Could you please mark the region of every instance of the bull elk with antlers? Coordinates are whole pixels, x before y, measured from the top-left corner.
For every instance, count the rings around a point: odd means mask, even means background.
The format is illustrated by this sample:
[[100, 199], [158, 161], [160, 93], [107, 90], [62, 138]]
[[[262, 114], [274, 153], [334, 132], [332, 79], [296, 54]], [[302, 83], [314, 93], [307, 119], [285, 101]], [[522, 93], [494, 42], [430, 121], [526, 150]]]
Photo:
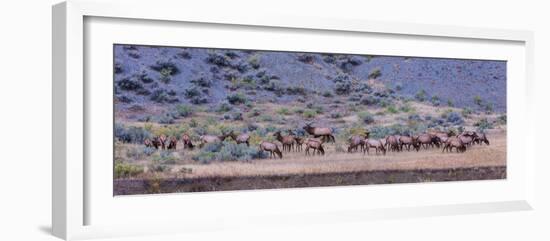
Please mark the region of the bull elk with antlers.
[[324, 142], [331, 142], [335, 143], [335, 138], [332, 133], [332, 128], [326, 127], [316, 127], [310, 126], [313, 124], [311, 123], [306, 123], [306, 124], [303, 128], [308, 134], [313, 135], [314, 138], [318, 138], [321, 137]]

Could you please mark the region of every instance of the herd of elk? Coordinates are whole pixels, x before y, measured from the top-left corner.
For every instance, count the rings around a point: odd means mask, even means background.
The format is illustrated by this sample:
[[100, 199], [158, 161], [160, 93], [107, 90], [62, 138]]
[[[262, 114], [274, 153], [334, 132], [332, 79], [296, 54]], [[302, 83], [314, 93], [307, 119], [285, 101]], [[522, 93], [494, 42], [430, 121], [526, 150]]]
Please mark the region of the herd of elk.
[[[438, 131], [436, 132], [430, 132], [412, 136], [406, 135], [391, 135], [378, 141], [383, 146], [389, 151], [398, 152], [405, 150], [409, 151], [414, 150], [419, 151], [420, 149], [437, 148], [443, 147], [443, 152], [452, 152], [453, 148], [458, 152], [465, 152], [468, 147], [476, 144], [480, 145], [484, 144], [489, 145], [490, 143], [487, 137], [484, 133], [479, 134], [473, 131], [466, 131], [458, 135], [448, 132], [442, 132]], [[356, 147], [359, 142], [351, 138], [349, 142], [348, 152], [349, 151]], [[366, 138], [363, 142], [366, 144]], [[378, 146], [378, 143], [374, 144]]]
[[[434, 148], [442, 148], [442, 152], [452, 152], [454, 148], [456, 152], [465, 152], [469, 146], [476, 144], [480, 145], [484, 144], [489, 145], [490, 143], [487, 137], [483, 132], [479, 134], [474, 131], [465, 131], [456, 136], [453, 132], [431, 131], [426, 133], [422, 133], [418, 135], [389, 135], [381, 139], [373, 139], [369, 137], [369, 131], [359, 135], [352, 135], [347, 139], [348, 143], [347, 151], [351, 153], [359, 151], [365, 154], [369, 154], [370, 149], [374, 148], [376, 154], [381, 153], [385, 155], [387, 151], [396, 152], [416, 150]], [[296, 135], [294, 131], [289, 129], [284, 136], [281, 131], [277, 131], [272, 135], [282, 146], [282, 151], [279, 147], [277, 143], [263, 140], [259, 144], [259, 149], [270, 153], [270, 157], [283, 157], [283, 152], [301, 152], [303, 144], [305, 147], [305, 155], [325, 155], [325, 149], [323, 144], [330, 142], [335, 143], [335, 139], [333, 133], [333, 129], [329, 127], [314, 127], [308, 122], [302, 129], [313, 138]], [[212, 143], [220, 143], [225, 141], [229, 137], [238, 144], [245, 144], [250, 147], [250, 134], [246, 133], [236, 134], [232, 131], [228, 133], [222, 132], [222, 135], [203, 135], [199, 137], [199, 147], [202, 148], [205, 144]], [[168, 137], [165, 135], [144, 139], [145, 146], [157, 149], [168, 150], [175, 150], [177, 145], [178, 139], [174, 136]], [[190, 135], [183, 133], [180, 138], [183, 144], [183, 149], [192, 149], [196, 146], [192, 143]]]

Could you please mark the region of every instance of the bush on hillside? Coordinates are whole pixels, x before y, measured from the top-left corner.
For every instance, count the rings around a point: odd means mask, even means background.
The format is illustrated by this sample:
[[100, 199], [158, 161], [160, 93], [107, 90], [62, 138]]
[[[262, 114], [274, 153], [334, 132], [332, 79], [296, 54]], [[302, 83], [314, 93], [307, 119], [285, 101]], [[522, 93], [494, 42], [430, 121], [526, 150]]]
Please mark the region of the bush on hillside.
[[375, 79], [379, 78], [382, 74], [380, 69], [378, 68], [373, 69], [369, 74], [368, 77], [370, 79]]
[[143, 85], [137, 81], [133, 78], [130, 78], [126, 77], [116, 82], [117, 87], [122, 90], [129, 91], [135, 91], [143, 89]]
[[236, 105], [240, 104], [244, 104], [247, 100], [245, 95], [241, 93], [236, 93], [227, 96], [227, 99], [230, 104]]
[[166, 75], [170, 75], [170, 76], [178, 74], [180, 71], [176, 64], [170, 60], [158, 60], [155, 64], [151, 65], [150, 68], [162, 74]]
[[187, 60], [192, 58], [191, 54], [186, 50], [184, 50], [180, 51], [177, 55], [179, 57], [183, 59], [187, 59]]
[[133, 126], [127, 127], [122, 124], [116, 123], [114, 133], [116, 138], [120, 141], [126, 143], [143, 143], [146, 138], [150, 138], [151, 137], [151, 133], [143, 128], [141, 127], [137, 127]]
[[358, 113], [358, 116], [362, 122], [368, 125], [369, 124], [371, 124], [375, 122], [374, 115], [371, 113], [367, 111], [363, 111], [363, 112]]
[[216, 53], [209, 53], [207, 59], [206, 57], [206, 62], [212, 64], [216, 65], [220, 67], [228, 67], [231, 65], [230, 58], [224, 55]]
[[205, 87], [211, 87], [212, 83], [212, 82], [203, 75], [202, 75], [198, 77], [190, 81], [190, 82], [195, 84], [196, 86]]
[[178, 105], [176, 106], [176, 110], [177, 114], [181, 117], [187, 117], [191, 116], [194, 112], [194, 108], [192, 106], [181, 104], [183, 105]]
[[297, 57], [297, 59], [301, 62], [309, 64], [312, 64], [314, 61], [315, 57], [313, 55], [309, 54], [299, 54]]
[[335, 84], [334, 90], [336, 94], [341, 95], [346, 95], [350, 93], [351, 91], [351, 83], [348, 79], [348, 81], [339, 82]]

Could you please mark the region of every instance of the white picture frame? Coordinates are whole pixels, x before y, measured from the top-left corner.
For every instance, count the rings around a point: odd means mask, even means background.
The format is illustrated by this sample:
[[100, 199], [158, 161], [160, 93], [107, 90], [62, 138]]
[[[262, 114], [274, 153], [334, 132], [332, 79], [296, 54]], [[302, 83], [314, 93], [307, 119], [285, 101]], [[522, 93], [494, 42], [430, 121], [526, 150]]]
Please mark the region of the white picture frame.
[[[97, 33], [86, 28], [86, 19], [109, 18], [125, 21], [154, 22], [150, 27], [153, 32], [155, 26], [166, 24], [206, 24], [223, 25], [224, 29], [252, 27], [256, 30], [276, 29], [278, 33], [291, 30], [314, 31], [318, 34], [329, 33], [342, 33], [375, 34], [399, 38], [446, 39], [455, 41], [458, 46], [462, 42], [475, 41], [489, 45], [497, 43], [514, 46], [508, 61], [516, 61], [518, 67], [513, 79], [508, 81], [508, 101], [510, 109], [509, 141], [518, 135], [513, 130], [514, 126], [529, 126], [529, 116], [533, 116], [529, 107], [531, 102], [533, 65], [533, 34], [528, 31], [487, 29], [476, 28], [338, 19], [305, 18], [273, 15], [251, 16], [213, 15], [206, 9], [195, 8], [187, 3], [175, 1], [136, 2], [114, 1], [103, 2], [73, 0], [53, 6], [53, 162], [52, 175], [53, 192], [52, 223], [54, 235], [64, 239], [77, 239], [131, 235], [185, 232], [252, 225], [264, 226], [275, 225], [290, 225], [301, 222], [320, 223], [391, 218], [522, 210], [531, 210], [534, 199], [534, 129], [528, 128], [518, 146], [508, 157], [510, 178], [503, 182], [491, 181], [465, 184], [453, 183], [430, 184], [421, 187], [408, 185], [387, 185], [367, 187], [323, 188], [236, 192], [226, 192], [215, 194], [154, 195], [116, 199], [117, 205], [104, 200], [112, 197], [103, 196], [104, 202], [94, 196], [95, 180], [88, 172], [95, 167], [88, 160], [90, 153], [87, 137], [90, 133], [89, 118], [101, 118], [101, 116], [90, 117], [89, 88], [96, 88], [84, 82], [86, 70], [91, 65], [87, 62], [86, 34]], [[369, 208], [361, 208], [360, 202], [351, 202], [348, 208], [332, 208], [321, 205], [308, 205], [308, 201], [316, 198], [322, 199], [328, 196], [344, 196], [354, 192], [359, 194], [388, 192], [388, 198], [396, 192], [415, 194], [422, 192], [428, 197], [446, 189], [461, 190], [468, 196], [463, 199], [453, 199], [452, 195], [445, 200], [425, 202], [419, 200], [407, 202], [396, 202], [380, 199]], [[214, 204], [213, 200], [222, 200], [237, 207], [230, 211], [210, 206], [210, 212], [202, 219], [196, 211], [187, 213], [192, 222], [165, 211], [185, 202], [190, 205], [205, 205]], [[167, 208], [156, 214], [152, 212], [143, 212], [146, 219], [135, 217], [122, 218], [127, 210], [121, 210], [121, 205], [128, 207], [142, 207], [146, 205], [157, 205]], [[497, 188], [504, 194], [484, 199], [482, 191]], [[268, 206], [281, 197], [305, 200]], [[267, 206], [249, 205], [249, 210], [244, 210], [243, 200], [262, 202]], [[169, 40], [157, 40], [151, 38], [142, 41], [159, 41], [152, 44], [171, 44]], [[90, 223], [90, 216], [102, 217]], [[293, 205], [302, 209], [288, 211]], [[111, 214], [113, 222], [104, 221]], [[107, 96], [113, 94], [107, 90], [103, 90]], [[475, 192], [480, 193], [479, 197], [471, 196]]]

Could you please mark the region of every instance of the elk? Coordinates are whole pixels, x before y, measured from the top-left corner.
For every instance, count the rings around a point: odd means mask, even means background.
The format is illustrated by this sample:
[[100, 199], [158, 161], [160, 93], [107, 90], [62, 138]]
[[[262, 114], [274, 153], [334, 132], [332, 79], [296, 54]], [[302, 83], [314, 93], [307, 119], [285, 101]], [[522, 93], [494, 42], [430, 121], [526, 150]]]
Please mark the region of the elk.
[[305, 139], [301, 137], [298, 137], [293, 131], [289, 129], [288, 131], [289, 135], [293, 136], [295, 140], [296, 144], [296, 151], [302, 151], [302, 146], [305, 142]]
[[169, 150], [174, 149], [172, 150], [176, 150], [177, 141], [178, 141], [176, 137], [172, 136], [171, 138], [170, 136], [169, 142], [167, 148]]
[[481, 145], [484, 143], [488, 145], [490, 145], [489, 140], [487, 138], [485, 133], [481, 133], [478, 137], [474, 138], [474, 142]]
[[363, 152], [363, 154], [367, 153], [368, 155], [370, 147], [371, 148], [375, 148], [376, 152], [377, 155], [380, 150], [385, 156], [386, 152], [386, 149], [380, 140], [369, 139], [365, 139], [365, 148]]
[[282, 136], [280, 131], [278, 131], [274, 133], [273, 136], [275, 136], [278, 141], [282, 143], [283, 147], [283, 151], [287, 150], [289, 152], [293, 149], [295, 140], [293, 136], [292, 135]]
[[148, 138], [147, 137], [144, 141], [144, 144], [145, 146], [150, 148], [154, 146], [153, 145], [152, 141]]
[[478, 140], [479, 136], [475, 131], [464, 131], [463, 133], [458, 136], [466, 146], [469, 146], [473, 144]]
[[183, 145], [184, 150], [185, 148], [192, 149], [190, 150], [194, 149], [194, 145], [192, 144], [190, 136], [187, 134], [182, 134], [181, 138]]
[[422, 147], [423, 145], [424, 149], [428, 149], [429, 146], [433, 146], [432, 141], [432, 136], [431, 136], [428, 134], [422, 134], [416, 138], [421, 147]]
[[445, 132], [441, 131], [432, 131], [427, 133], [433, 137], [436, 136], [438, 140], [436, 141], [440, 143], [437, 144], [444, 144], [447, 140], [449, 137], [454, 135], [452, 131]]
[[451, 152], [453, 147], [456, 148], [456, 152], [464, 152], [466, 151], [466, 147], [459, 137], [454, 136], [448, 138], [447, 142], [445, 142], [442, 152], [446, 151]]
[[154, 137], [151, 141], [152, 146], [156, 149], [158, 150], [161, 145], [161, 142], [158, 137]]
[[231, 132], [227, 134], [223, 133], [219, 136], [211, 135], [206, 135], [200, 136], [200, 141], [201, 141], [200, 145], [201, 149], [205, 144], [209, 143], [213, 143], [222, 142], [229, 136], [233, 133]]
[[385, 145], [387, 145], [388, 150], [395, 151], [400, 151], [400, 147], [399, 142], [396, 136], [391, 135], [385, 138], [386, 142]]
[[249, 134], [243, 133], [239, 135], [237, 135], [231, 132], [230, 138], [231, 137], [237, 144], [241, 144], [243, 143], [249, 146], [249, 142], [250, 136]]
[[299, 137], [294, 137], [296, 142], [296, 150], [301, 152], [302, 150], [302, 146], [305, 142], [305, 138]]
[[157, 139], [160, 141], [161, 149], [164, 149], [162, 150], [166, 149], [166, 145], [167, 137], [164, 135], [159, 135], [161, 136]]
[[332, 134], [332, 129], [328, 127], [313, 127], [312, 128], [311, 123], [306, 123], [306, 124], [303, 128], [307, 133], [314, 136], [314, 138], [322, 137], [323, 141], [331, 142], [335, 143], [335, 138]]
[[469, 146], [473, 143], [474, 139], [474, 137], [471, 137], [473, 136], [467, 135], [462, 134], [457, 137], [462, 141], [462, 142], [465, 146]]
[[260, 144], [260, 148], [262, 151], [266, 151], [270, 153], [270, 158], [275, 156], [276, 155], [280, 157], [282, 160], [282, 153], [276, 144], [271, 142], [263, 141]]
[[408, 152], [409, 150], [410, 152], [411, 146], [417, 151], [419, 151], [420, 147], [420, 146], [418, 143], [417, 137], [403, 136], [401, 136], [400, 141], [400, 149], [403, 150], [403, 146], [405, 146]]
[[364, 145], [365, 145], [364, 139], [365, 137], [358, 135], [353, 135], [355, 136], [351, 136], [348, 140], [349, 144], [348, 148], [348, 152], [351, 153], [352, 151], [356, 152], [360, 146], [361, 153], [364, 149]]
[[314, 156], [316, 152], [319, 154], [324, 155], [325, 153], [323, 146], [323, 140], [319, 141], [320, 140], [311, 139], [311, 138], [307, 140], [305, 144], [306, 144], [305, 153], [307, 155], [309, 155], [309, 150], [310, 148], [313, 149], [313, 154]]

